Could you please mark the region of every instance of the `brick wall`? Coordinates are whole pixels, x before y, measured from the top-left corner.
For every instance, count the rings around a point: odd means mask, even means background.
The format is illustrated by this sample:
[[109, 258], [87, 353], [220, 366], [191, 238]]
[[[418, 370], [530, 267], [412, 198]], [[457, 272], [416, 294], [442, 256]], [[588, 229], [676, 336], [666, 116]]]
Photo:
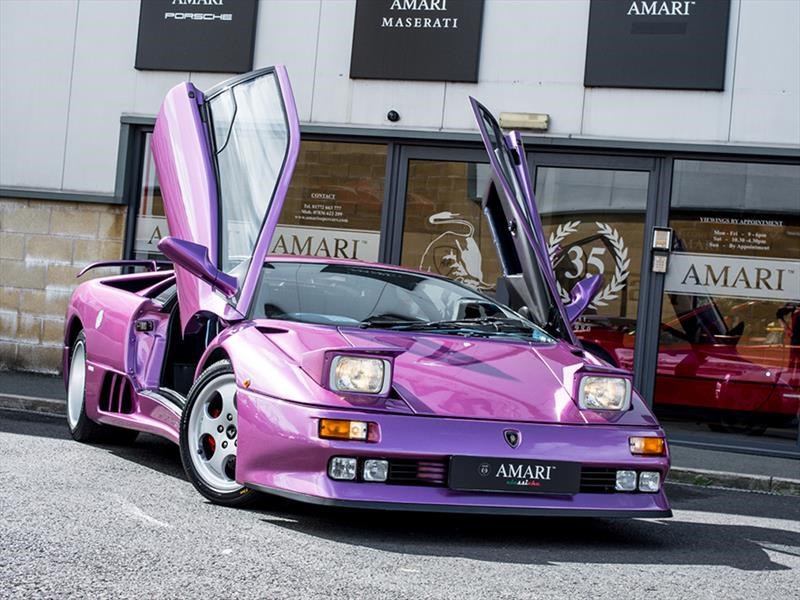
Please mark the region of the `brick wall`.
[[78, 271], [89, 262], [121, 258], [125, 216], [124, 207], [98, 204], [54, 201], [0, 199], [0, 367], [51, 373], [60, 372], [65, 308], [71, 293], [79, 282], [104, 273], [94, 270], [80, 280], [75, 278]]

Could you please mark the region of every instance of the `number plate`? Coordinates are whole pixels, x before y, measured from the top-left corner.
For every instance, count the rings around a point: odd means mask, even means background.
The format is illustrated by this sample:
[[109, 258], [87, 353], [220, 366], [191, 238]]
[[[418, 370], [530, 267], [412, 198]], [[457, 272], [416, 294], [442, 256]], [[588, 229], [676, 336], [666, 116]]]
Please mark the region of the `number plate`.
[[453, 489], [469, 491], [482, 491], [516, 493], [562, 494], [573, 495], [579, 492], [581, 467], [580, 463], [544, 460], [469, 457], [453, 456], [450, 461], [448, 486]]

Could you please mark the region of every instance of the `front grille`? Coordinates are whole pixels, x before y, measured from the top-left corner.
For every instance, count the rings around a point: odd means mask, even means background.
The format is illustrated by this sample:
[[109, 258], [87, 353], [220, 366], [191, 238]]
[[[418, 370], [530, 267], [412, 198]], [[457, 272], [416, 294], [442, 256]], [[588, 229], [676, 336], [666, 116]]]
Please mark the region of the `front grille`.
[[390, 459], [387, 483], [394, 484], [429, 486], [436, 486], [441, 487], [447, 485], [448, 467], [447, 459]]
[[583, 466], [581, 470], [581, 474], [580, 493], [614, 493], [616, 480], [616, 468], [592, 467]]
[[[390, 484], [424, 486], [445, 487], [448, 481], [448, 459], [389, 459], [389, 471], [387, 481]], [[615, 493], [616, 468], [596, 467], [589, 467], [583, 466], [581, 470], [580, 493]]]

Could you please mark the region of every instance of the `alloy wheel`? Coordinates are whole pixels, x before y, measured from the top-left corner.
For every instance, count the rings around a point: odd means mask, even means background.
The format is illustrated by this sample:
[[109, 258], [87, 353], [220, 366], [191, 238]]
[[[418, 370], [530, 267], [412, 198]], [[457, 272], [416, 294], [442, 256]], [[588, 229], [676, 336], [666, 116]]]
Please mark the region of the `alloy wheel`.
[[71, 430], [75, 430], [78, 425], [83, 408], [85, 399], [86, 369], [86, 358], [85, 345], [83, 341], [79, 340], [74, 346], [71, 359], [67, 395], [67, 417], [69, 426]]
[[207, 486], [219, 493], [229, 493], [243, 487], [235, 481], [235, 472], [238, 431], [238, 422], [235, 395], [235, 379], [233, 374], [225, 374], [217, 377], [210, 382], [200, 391], [199, 396], [191, 408], [188, 426], [188, 448], [192, 463], [197, 474]]

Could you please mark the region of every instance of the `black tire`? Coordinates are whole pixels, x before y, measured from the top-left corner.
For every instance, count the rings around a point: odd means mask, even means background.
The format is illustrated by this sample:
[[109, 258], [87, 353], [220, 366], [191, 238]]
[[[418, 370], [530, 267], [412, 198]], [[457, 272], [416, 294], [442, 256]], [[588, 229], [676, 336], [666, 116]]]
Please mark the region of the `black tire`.
[[[82, 330], [71, 344], [68, 364], [67, 405], [67, 425], [73, 439], [82, 443], [96, 443], [101, 442], [121, 444], [131, 443], [136, 439], [138, 431], [98, 424], [90, 419], [86, 414], [85, 405], [86, 336]], [[78, 357], [82, 353], [82, 363], [78, 363], [78, 368], [84, 368], [82, 384], [73, 389], [73, 363]]]
[[[222, 360], [205, 369], [189, 391], [187, 402], [181, 418], [179, 443], [181, 459], [188, 479], [200, 494], [213, 503], [225, 506], [240, 508], [249, 505], [257, 499], [258, 495], [254, 490], [238, 484], [230, 477], [229, 486], [236, 488], [223, 491], [215, 488], [212, 481], [204, 476], [201, 470], [205, 468], [200, 461], [210, 460], [217, 451], [218, 443], [214, 443], [211, 457], [205, 456], [206, 448], [192, 431], [193, 424], [200, 418], [205, 419], [198, 411], [207, 411], [207, 396], [213, 392], [214, 387], [220, 385], [223, 379], [229, 381], [233, 375], [233, 370], [229, 360]], [[235, 437], [225, 442], [234, 444], [239, 440]], [[199, 468], [195, 463], [195, 459], [201, 467]], [[235, 461], [232, 471], [235, 472]], [[220, 439], [224, 439], [221, 434]]]

